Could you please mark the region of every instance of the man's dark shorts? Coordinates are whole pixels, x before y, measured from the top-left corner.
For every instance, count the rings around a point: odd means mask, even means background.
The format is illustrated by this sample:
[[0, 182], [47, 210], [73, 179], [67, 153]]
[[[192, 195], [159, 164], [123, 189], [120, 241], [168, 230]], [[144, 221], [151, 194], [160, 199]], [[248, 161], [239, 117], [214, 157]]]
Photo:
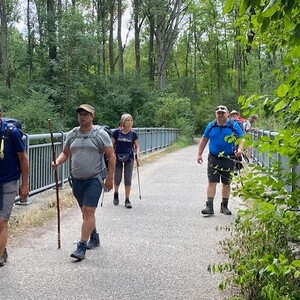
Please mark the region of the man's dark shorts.
[[78, 202], [79, 206], [81, 207], [85, 206], [90, 207], [97, 207], [102, 190], [102, 186], [98, 178], [92, 178], [85, 180], [81, 180], [73, 178], [72, 181], [73, 188], [72, 186], [73, 193]]
[[208, 178], [209, 182], [215, 182], [219, 183], [220, 179], [223, 184], [229, 185], [232, 179], [233, 171], [234, 170], [235, 158], [233, 157], [218, 157], [211, 154], [209, 154], [208, 159], [208, 165], [207, 170]]

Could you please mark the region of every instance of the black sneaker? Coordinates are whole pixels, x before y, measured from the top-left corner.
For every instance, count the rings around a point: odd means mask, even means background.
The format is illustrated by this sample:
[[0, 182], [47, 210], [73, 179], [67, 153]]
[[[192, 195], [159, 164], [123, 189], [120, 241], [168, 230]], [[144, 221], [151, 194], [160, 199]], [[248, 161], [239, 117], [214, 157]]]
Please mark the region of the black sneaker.
[[99, 234], [97, 233], [95, 233], [90, 235], [90, 238], [87, 244], [87, 250], [93, 249], [94, 248], [100, 246], [100, 241]]
[[227, 203], [224, 204], [222, 201], [221, 204], [220, 212], [226, 215], [232, 215], [232, 212], [228, 209], [227, 205], [229, 204]]
[[127, 200], [126, 198], [125, 203], [125, 207], [129, 209], [133, 208], [132, 207], [131, 203], [128, 198]]
[[2, 256], [2, 257], [4, 260], [4, 262], [6, 262], [8, 257], [7, 249], [5, 248], [4, 252]]
[[205, 215], [213, 215], [214, 213], [213, 202], [209, 201], [206, 202], [206, 207], [203, 209], [202, 209], [201, 213]]
[[1, 256], [0, 259], [0, 267], [3, 267], [5, 264], [4, 258]]
[[76, 249], [70, 256], [79, 260], [83, 260], [85, 257], [85, 252], [86, 254], [87, 247], [86, 243], [80, 242], [79, 242]]
[[119, 203], [118, 193], [114, 193], [113, 203], [114, 205], [118, 205]]

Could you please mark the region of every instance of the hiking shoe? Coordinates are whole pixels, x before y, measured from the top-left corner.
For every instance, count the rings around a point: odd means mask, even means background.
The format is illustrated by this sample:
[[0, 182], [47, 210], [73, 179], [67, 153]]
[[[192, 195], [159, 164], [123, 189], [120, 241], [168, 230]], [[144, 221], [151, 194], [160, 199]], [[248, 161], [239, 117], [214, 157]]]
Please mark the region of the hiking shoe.
[[129, 209], [133, 208], [132, 207], [131, 203], [128, 198], [127, 200], [126, 198], [125, 203], [125, 207]]
[[79, 260], [83, 260], [85, 257], [85, 255], [87, 247], [86, 243], [80, 242], [79, 242], [76, 249], [70, 256]]
[[119, 203], [118, 193], [114, 193], [113, 203], [114, 205], [118, 205]]
[[100, 241], [99, 234], [97, 233], [95, 233], [90, 235], [90, 238], [87, 244], [87, 250], [93, 249], [94, 248], [100, 246]]
[[230, 215], [233, 213], [228, 209], [227, 205], [228, 207], [228, 202], [221, 202], [221, 205], [220, 212], [226, 215]]
[[8, 257], [7, 249], [5, 248], [4, 252], [2, 256], [2, 257], [4, 260], [4, 262], [6, 262]]
[[206, 202], [206, 206], [201, 212], [202, 214], [207, 215], [212, 215], [214, 214], [213, 203], [212, 201], [208, 201]]
[[0, 260], [0, 267], [3, 267], [5, 265], [5, 261], [3, 257], [1, 255]]

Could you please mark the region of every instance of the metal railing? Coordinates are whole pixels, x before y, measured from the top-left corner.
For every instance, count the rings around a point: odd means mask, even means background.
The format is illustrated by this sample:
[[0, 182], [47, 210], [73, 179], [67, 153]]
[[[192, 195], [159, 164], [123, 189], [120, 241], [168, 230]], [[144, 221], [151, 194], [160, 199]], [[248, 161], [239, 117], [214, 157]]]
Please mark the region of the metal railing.
[[[30, 169], [30, 192], [29, 196], [39, 193], [51, 188], [55, 187], [55, 181], [53, 169], [51, 168], [52, 154], [52, 146], [50, 133], [46, 134], [25, 134], [24, 139], [26, 146], [29, 159]], [[169, 146], [179, 137], [179, 129], [171, 128], [135, 128], [139, 138], [140, 154], [146, 154]], [[62, 152], [67, 133], [65, 132], [59, 132], [57, 133], [53, 133], [54, 145], [56, 155]], [[68, 180], [70, 165], [68, 160], [67, 162], [60, 166], [58, 170], [59, 184], [62, 189], [65, 183]], [[29, 204], [30, 200], [29, 199], [23, 204]], [[20, 203], [17, 196], [16, 202]]]
[[[269, 169], [274, 162], [275, 161], [280, 163], [282, 168], [288, 172], [294, 173], [298, 175], [299, 177], [300, 173], [300, 165], [296, 165], [291, 167], [289, 164], [289, 160], [287, 157], [283, 156], [278, 153], [272, 153], [268, 151], [264, 151], [262, 152], [260, 151], [260, 147], [252, 147], [252, 155], [255, 160], [258, 164], [264, 168]], [[253, 141], [257, 141], [262, 137], [266, 136], [270, 138], [270, 139], [274, 139], [278, 134], [277, 132], [259, 129], [252, 129], [251, 134]], [[295, 187], [291, 185], [289, 185], [285, 187], [287, 191], [293, 191]], [[297, 185], [300, 186], [300, 179]]]

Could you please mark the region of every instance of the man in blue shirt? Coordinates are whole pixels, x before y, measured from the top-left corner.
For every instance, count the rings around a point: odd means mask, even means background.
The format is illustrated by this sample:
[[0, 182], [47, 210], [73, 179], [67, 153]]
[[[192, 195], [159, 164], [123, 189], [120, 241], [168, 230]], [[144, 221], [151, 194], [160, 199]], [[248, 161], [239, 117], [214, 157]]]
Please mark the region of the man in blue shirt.
[[231, 215], [231, 212], [228, 208], [228, 202], [230, 194], [230, 184], [235, 162], [235, 157], [241, 157], [243, 150], [243, 146], [244, 140], [240, 138], [244, 135], [243, 131], [239, 125], [231, 119], [229, 117], [229, 113], [227, 107], [223, 105], [217, 107], [215, 112], [216, 116], [216, 120], [210, 122], [205, 129], [199, 144], [197, 162], [201, 164], [203, 163], [203, 159], [202, 154], [209, 140], [209, 146], [208, 165], [207, 169], [208, 179], [207, 197], [206, 208], [202, 209], [202, 214], [207, 215], [214, 215], [213, 202], [216, 192], [217, 183], [222, 182], [222, 195], [221, 212], [227, 215]]
[[0, 267], [5, 265], [7, 257], [6, 245], [8, 238], [8, 223], [17, 193], [17, 181], [21, 178], [21, 185], [19, 189], [19, 193], [20, 201], [25, 201], [29, 194], [29, 165], [28, 158], [21, 134], [17, 128], [12, 128], [8, 135], [7, 130], [8, 124], [2, 120], [2, 108], [0, 104]]

